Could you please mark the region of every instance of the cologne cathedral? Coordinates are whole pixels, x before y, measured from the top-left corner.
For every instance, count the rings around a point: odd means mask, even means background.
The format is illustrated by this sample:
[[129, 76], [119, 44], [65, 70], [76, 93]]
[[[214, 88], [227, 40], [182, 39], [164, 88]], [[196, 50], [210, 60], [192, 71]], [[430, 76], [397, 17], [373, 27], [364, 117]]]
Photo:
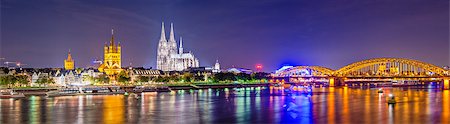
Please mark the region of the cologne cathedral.
[[162, 24], [161, 35], [158, 46], [157, 57], [157, 69], [164, 71], [182, 71], [185, 69], [192, 67], [199, 67], [199, 63], [197, 58], [195, 58], [193, 54], [190, 52], [186, 52], [186, 54], [183, 50], [183, 42], [181, 37], [180, 36], [179, 43], [180, 45], [178, 49], [177, 47], [177, 43], [175, 39], [174, 33], [173, 24], [171, 24], [170, 33], [169, 39], [167, 41], [165, 33], [164, 22]]

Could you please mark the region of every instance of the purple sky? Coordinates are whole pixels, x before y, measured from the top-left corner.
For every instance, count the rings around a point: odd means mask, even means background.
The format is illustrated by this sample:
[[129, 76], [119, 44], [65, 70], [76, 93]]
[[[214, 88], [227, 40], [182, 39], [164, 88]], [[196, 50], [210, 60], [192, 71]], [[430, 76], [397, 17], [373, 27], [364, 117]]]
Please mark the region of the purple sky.
[[336, 69], [353, 62], [376, 57], [397, 57], [414, 59], [431, 63], [440, 66], [449, 65], [449, 0], [287, 0], [273, 0], [269, 1], [261, 0], [166, 0], [150, 1], [86, 0], [82, 1], [68, 0], [32, 0], [28, 1], [18, 0], [1, 0], [1, 33], [0, 56], [9, 61], [20, 61], [30, 67], [63, 67], [63, 61], [67, 56], [67, 52], [70, 48], [77, 67], [86, 67], [95, 59], [102, 59], [102, 46], [109, 40], [111, 27], [115, 29], [116, 39], [122, 43], [122, 65], [127, 66], [131, 62], [134, 66], [155, 67], [156, 61], [156, 49], [160, 34], [161, 21], [165, 21], [168, 32], [169, 23], [174, 22], [176, 39], [182, 36], [185, 51], [191, 51], [199, 58], [201, 66], [213, 65], [217, 57], [224, 68], [235, 66], [254, 69], [254, 65], [258, 63], [263, 64], [265, 71], [272, 71], [284, 65], [317, 65]]

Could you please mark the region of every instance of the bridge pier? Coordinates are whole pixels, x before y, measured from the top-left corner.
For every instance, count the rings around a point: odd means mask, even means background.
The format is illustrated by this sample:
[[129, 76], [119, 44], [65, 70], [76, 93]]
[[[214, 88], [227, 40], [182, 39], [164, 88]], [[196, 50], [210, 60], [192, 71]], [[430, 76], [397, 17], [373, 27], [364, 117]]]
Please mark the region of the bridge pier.
[[330, 78], [329, 81], [329, 85], [330, 87], [334, 87], [335, 85], [335, 79], [334, 78]]
[[449, 82], [450, 78], [444, 78], [443, 85], [443, 89], [445, 90], [449, 90], [450, 86]]

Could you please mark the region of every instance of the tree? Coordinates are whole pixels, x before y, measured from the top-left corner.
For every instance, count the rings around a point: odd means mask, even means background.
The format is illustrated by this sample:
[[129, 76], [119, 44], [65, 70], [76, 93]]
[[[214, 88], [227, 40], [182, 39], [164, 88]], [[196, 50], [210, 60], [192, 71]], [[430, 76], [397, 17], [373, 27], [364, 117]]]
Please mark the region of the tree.
[[128, 74], [124, 71], [121, 71], [118, 76], [118, 80], [117, 81], [124, 84], [130, 83], [129, 82], [131, 79]]
[[48, 84], [53, 84], [56, 82], [52, 79], [54, 78], [44, 77], [39, 77], [37, 81], [35, 83], [39, 85], [40, 86], [44, 85], [44, 86]]
[[170, 82], [179, 82], [180, 81], [180, 77], [176, 75], [172, 75], [168, 77]]
[[109, 82], [109, 77], [106, 75], [102, 74], [102, 75], [97, 76], [99, 77], [94, 78], [94, 82], [99, 83], [104, 83]]
[[45, 84], [46, 80], [46, 78], [39, 77], [38, 80], [37, 79], [35, 83], [39, 85], [40, 86], [44, 84]]
[[270, 74], [265, 72], [255, 72], [257, 73], [252, 73], [251, 76], [252, 79], [255, 80], [262, 80], [262, 79], [266, 80], [270, 78]]
[[16, 80], [18, 84], [23, 85], [28, 85], [29, 83], [28, 76], [24, 75], [18, 75], [17, 77], [16, 75]]
[[214, 75], [213, 80], [214, 81], [218, 81], [216, 82], [223, 81], [236, 81], [236, 79], [235, 74], [226, 72], [220, 72], [222, 73], [218, 73]]
[[79, 74], [83, 71], [83, 68], [76, 68], [75, 71], [78, 75]]
[[137, 78], [139, 82], [149, 82], [149, 80], [150, 80], [148, 76], [138, 76]]
[[0, 81], [1, 85], [5, 85], [9, 87], [15, 85], [17, 81], [16, 77], [12, 75], [8, 75], [6, 76], [2, 76], [0, 79], [1, 83]]
[[6, 78], [6, 76], [0, 76], [0, 85], [3, 85], [1, 86], [6, 85], [8, 84]]
[[56, 83], [53, 78], [48, 78], [48, 80], [47, 84], [55, 84]]
[[165, 76], [159, 76], [153, 79], [155, 80], [152, 81], [157, 82], [169, 82], [169, 77]]
[[194, 79], [194, 75], [190, 73], [184, 73], [182, 76], [182, 80], [185, 82], [190, 82], [194, 81], [193, 77]]
[[243, 73], [239, 73], [234, 77], [238, 80], [247, 81], [251, 79], [251, 76], [249, 74]]

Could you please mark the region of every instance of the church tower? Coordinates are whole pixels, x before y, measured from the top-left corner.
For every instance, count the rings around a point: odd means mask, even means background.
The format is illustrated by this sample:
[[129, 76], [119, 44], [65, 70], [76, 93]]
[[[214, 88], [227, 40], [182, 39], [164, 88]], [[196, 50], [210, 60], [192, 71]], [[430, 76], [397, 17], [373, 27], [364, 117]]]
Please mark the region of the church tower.
[[169, 56], [168, 43], [165, 34], [164, 22], [162, 22], [161, 33], [160, 39], [158, 44], [157, 59], [157, 69], [165, 71], [169, 70], [168, 69], [168, 64], [167, 64], [169, 61]]
[[64, 66], [65, 70], [74, 70], [74, 61], [71, 56], [70, 49], [69, 50], [67, 59], [64, 60]]
[[169, 41], [169, 54], [175, 54], [179, 53], [177, 51], [177, 45], [174, 34], [174, 30], [173, 23], [171, 23], [171, 28], [169, 40], [168, 43]]
[[180, 44], [179, 51], [178, 49], [179, 54], [183, 54], [184, 53], [183, 48], [183, 44], [182, 37], [180, 37]]
[[101, 72], [103, 72], [105, 73], [110, 77], [111, 81], [115, 81], [115, 77], [122, 71], [121, 64], [121, 47], [119, 42], [116, 46], [114, 39], [114, 30], [112, 30], [111, 40], [110, 41], [109, 45], [105, 43], [104, 50], [104, 59], [103, 64], [97, 69]]

